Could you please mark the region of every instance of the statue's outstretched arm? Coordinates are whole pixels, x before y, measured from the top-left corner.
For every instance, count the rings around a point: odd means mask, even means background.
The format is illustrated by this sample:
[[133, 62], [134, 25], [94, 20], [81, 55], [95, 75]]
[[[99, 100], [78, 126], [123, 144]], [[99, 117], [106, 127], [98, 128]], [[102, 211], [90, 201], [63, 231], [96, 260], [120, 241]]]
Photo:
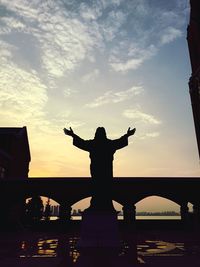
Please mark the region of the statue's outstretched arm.
[[128, 136], [134, 135], [134, 134], [136, 130], [136, 128], [131, 129], [130, 126], [127, 131], [127, 136], [130, 137]]
[[136, 128], [131, 129], [130, 127], [129, 127], [126, 134], [117, 139], [116, 139], [112, 141], [113, 147], [115, 150], [120, 149], [128, 145], [128, 137], [134, 134], [136, 130]]
[[71, 127], [70, 126], [69, 130], [66, 128], [63, 129], [63, 130], [65, 134], [66, 135], [70, 135], [68, 136], [74, 137], [75, 135]]
[[88, 141], [83, 139], [74, 133], [71, 127], [68, 129], [64, 128], [63, 130], [65, 134], [72, 137], [73, 139], [73, 145], [81, 149], [86, 151], [90, 151], [90, 147], [91, 141]]

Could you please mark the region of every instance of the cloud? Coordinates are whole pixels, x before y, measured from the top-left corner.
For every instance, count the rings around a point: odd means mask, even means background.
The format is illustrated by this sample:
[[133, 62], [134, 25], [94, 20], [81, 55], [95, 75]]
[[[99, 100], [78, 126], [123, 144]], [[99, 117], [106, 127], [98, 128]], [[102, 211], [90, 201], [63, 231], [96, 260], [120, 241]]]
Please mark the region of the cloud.
[[[24, 121], [31, 119], [33, 120], [41, 118], [44, 114], [43, 110], [48, 100], [47, 93], [47, 89], [46, 85], [42, 82], [38, 76], [36, 71], [31, 69], [27, 71], [18, 67], [17, 65], [12, 62], [12, 58], [13, 52], [16, 48], [12, 45], [10, 45], [0, 40], [0, 44], [2, 48], [0, 52], [1, 71], [0, 74], [0, 104], [1, 112], [9, 122], [9, 119], [14, 122], [20, 122], [20, 120]], [[10, 116], [10, 118], [7, 117]]]
[[143, 88], [140, 86], [134, 86], [129, 89], [122, 91], [115, 92], [111, 90], [106, 92], [105, 94], [95, 99], [92, 103], [86, 104], [87, 107], [92, 108], [98, 107], [103, 105], [112, 103], [113, 104], [125, 101], [126, 100], [130, 99], [134, 96], [141, 94], [143, 92]]
[[[6, 0], [2, 0], [1, 5], [5, 9], [4, 16], [1, 20], [1, 28], [0, 33], [6, 35], [17, 33], [26, 34], [28, 37], [33, 39], [32, 44], [37, 52], [42, 69], [48, 73], [50, 79], [56, 79], [75, 70], [86, 57], [94, 60], [94, 55], [96, 50], [108, 53], [108, 63], [114, 71], [124, 73], [128, 71], [137, 69], [147, 60], [156, 54], [161, 46], [173, 41], [182, 36], [181, 29], [185, 22], [185, 7], [180, 5], [176, 1], [170, 5], [170, 9], [165, 5], [150, 5], [145, 1], [121, 1], [117, 0], [109, 1], [94, 1], [91, 3], [76, 1], [47, 1], [41, 2], [37, 0], [30, 1], [26, 0], [14, 0], [10, 2]], [[17, 44], [22, 48], [23, 49], [24, 44]]]
[[80, 63], [90, 52], [95, 47], [100, 47], [102, 38], [98, 30], [98, 24], [81, 21], [76, 10], [71, 7], [71, 11], [66, 9], [61, 1], [53, 2], [55, 1], [49, 1], [42, 4], [37, 1], [32, 1], [30, 2], [25, 0], [17, 1], [14, 0], [11, 5], [8, 1], [3, 1], [2, 4], [13, 16], [3, 18], [2, 22], [2, 32], [9, 34], [10, 33], [19, 32], [28, 34], [34, 38], [35, 45], [38, 50], [38, 56], [41, 56], [41, 61], [43, 69], [47, 71], [52, 77], [61, 77], [65, 72], [74, 70]]
[[81, 3], [79, 9], [80, 15], [84, 20], [88, 21], [95, 20], [102, 15], [102, 10], [101, 6], [94, 6], [92, 7], [85, 3]]
[[81, 22], [76, 19], [69, 19], [62, 17], [56, 17], [56, 22], [57, 27], [54, 27], [52, 22], [50, 21], [46, 24], [41, 23], [41, 27], [45, 34], [37, 33], [36, 34], [41, 44], [43, 52], [42, 56], [42, 60], [45, 67], [48, 72], [54, 76], [59, 77], [63, 75], [66, 71], [70, 71], [75, 69], [86, 56], [88, 52], [92, 49], [96, 41], [87, 30], [87, 28]]
[[[55, 135], [67, 122], [67, 124], [76, 128], [84, 124], [79, 121], [73, 121], [69, 119], [69, 112], [54, 114], [49, 117], [47, 105], [49, 100], [47, 87], [39, 77], [37, 71], [30, 69], [27, 71], [21, 68], [12, 62], [12, 50], [16, 48], [1, 41], [0, 41], [1, 48], [0, 55], [1, 68], [0, 77], [0, 113], [1, 125], [9, 126], [16, 126], [27, 125], [33, 135], [32, 139], [34, 139], [41, 135], [41, 133], [46, 133], [49, 135]], [[65, 91], [71, 94], [73, 91], [69, 89]]]
[[116, 71], [124, 73], [130, 70], [134, 70], [141, 66], [143, 63], [145, 61], [150, 58], [154, 55], [156, 54], [158, 49], [153, 45], [151, 45], [145, 49], [142, 48], [137, 45], [127, 45], [130, 47], [126, 48], [126, 43], [122, 43], [121, 47], [118, 49], [122, 49], [120, 48], [124, 47], [123, 50], [129, 52], [126, 52], [126, 55], [122, 55], [122, 58], [119, 58], [119, 56], [115, 56], [121, 52], [117, 50], [115, 51], [112, 57], [110, 57], [110, 66]]
[[8, 65], [4, 64], [4, 68], [0, 73], [0, 117], [1, 125], [15, 127], [27, 126], [32, 147], [31, 151], [34, 156], [36, 151], [40, 152], [35, 161], [40, 161], [42, 157], [41, 155], [41, 151], [46, 151], [43, 153], [48, 153], [45, 146], [47, 146], [49, 138], [55, 138], [53, 142], [57, 142], [59, 134], [62, 135], [62, 130], [64, 126], [70, 126], [76, 129], [85, 124], [77, 120], [72, 120], [68, 111], [57, 113], [50, 116], [48, 112], [47, 105], [49, 100], [47, 92], [47, 88], [38, 77], [34, 70], [27, 72], [10, 63]]
[[169, 43], [182, 36], [182, 31], [178, 29], [172, 27], [168, 27], [167, 30], [166, 28], [162, 36], [161, 37], [161, 44], [163, 45]]
[[1, 18], [1, 21], [4, 25], [4, 27], [1, 27], [0, 32], [0, 34], [6, 34], [11, 33], [12, 30], [21, 31], [25, 31], [26, 29], [24, 28], [26, 28], [24, 23], [18, 19], [17, 18], [9, 17], [5, 17]]
[[16, 49], [15, 48], [13, 45], [8, 44], [5, 42], [1, 40], [0, 41], [0, 48], [1, 46], [0, 52], [0, 56], [2, 68], [3, 67], [5, 66], [3, 64], [7, 63], [9, 62], [7, 61], [12, 59], [12, 51]]
[[116, 33], [117, 37], [116, 45], [112, 49], [109, 58], [109, 63], [112, 69], [117, 72], [126, 73], [131, 70], [135, 70], [142, 66], [143, 63], [148, 60], [158, 53], [159, 49], [164, 45], [173, 41], [182, 36], [182, 30], [186, 25], [187, 21], [184, 7], [180, 7], [176, 1], [170, 4], [150, 5], [144, 1], [135, 1], [131, 4], [127, 4], [126, 15], [126, 21], [124, 23], [125, 28], [121, 29]]
[[24, 70], [9, 62], [8, 64], [4, 63], [0, 73], [0, 100], [1, 118], [6, 125], [6, 121], [11, 122], [15, 125], [21, 123], [25, 124], [30, 122], [34, 125], [40, 124], [40, 120], [44, 118], [45, 114], [44, 109], [46, 104], [48, 100], [47, 93], [47, 89], [45, 85], [41, 81], [34, 70], [28, 72]]
[[124, 109], [123, 115], [127, 118], [136, 120], [136, 122], [139, 121], [137, 122], [142, 122], [146, 124], [151, 124], [156, 125], [161, 124], [161, 121], [157, 119], [152, 115], [148, 114], [136, 109], [126, 109], [125, 111]]
[[151, 138], [155, 138], [160, 136], [160, 133], [158, 132], [150, 132], [148, 133], [143, 134], [145, 135], [138, 136], [140, 137], [138, 138], [143, 140], [144, 139]]
[[77, 93], [77, 91], [73, 89], [68, 88], [64, 88], [66, 89], [63, 89], [63, 94], [65, 98], [67, 98], [71, 96], [76, 93]]
[[85, 123], [77, 120], [70, 120], [70, 111], [69, 113], [67, 112], [61, 112], [57, 114], [56, 114], [51, 121], [52, 125], [55, 125], [56, 128], [64, 127], [64, 126], [68, 128], [70, 127], [74, 128], [78, 128], [84, 125], [85, 125]]
[[138, 68], [144, 61], [145, 60], [141, 58], [135, 59], [130, 59], [124, 62], [123, 62], [116, 58], [116, 62], [115, 62], [111, 60], [110, 63], [111, 67], [116, 71], [123, 72], [125, 72], [129, 70], [134, 70]]
[[95, 80], [99, 75], [100, 71], [98, 69], [94, 69], [93, 71], [83, 76], [82, 75], [81, 81], [85, 83], [91, 81]]
[[103, 21], [101, 24], [101, 30], [105, 40], [110, 42], [111, 41], [118, 35], [118, 32], [120, 32], [120, 29], [126, 20], [126, 14], [120, 10], [118, 11], [113, 11], [113, 10], [109, 12], [107, 16]]

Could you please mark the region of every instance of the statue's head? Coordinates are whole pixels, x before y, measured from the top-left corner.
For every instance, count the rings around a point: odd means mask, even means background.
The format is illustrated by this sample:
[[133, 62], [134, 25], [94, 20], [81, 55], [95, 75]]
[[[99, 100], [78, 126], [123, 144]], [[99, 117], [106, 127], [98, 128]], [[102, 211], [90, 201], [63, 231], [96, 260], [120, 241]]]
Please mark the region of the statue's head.
[[98, 140], [103, 140], [107, 138], [105, 128], [103, 127], [98, 127], [96, 130], [95, 135], [95, 139]]

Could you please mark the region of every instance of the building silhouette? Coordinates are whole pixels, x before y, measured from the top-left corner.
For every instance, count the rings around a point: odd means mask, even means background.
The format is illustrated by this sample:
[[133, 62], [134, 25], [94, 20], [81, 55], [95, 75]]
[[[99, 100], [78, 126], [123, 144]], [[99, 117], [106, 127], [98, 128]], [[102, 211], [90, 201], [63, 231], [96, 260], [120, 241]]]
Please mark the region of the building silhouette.
[[193, 113], [195, 128], [198, 147], [199, 155], [200, 157], [200, 13], [199, 15], [200, 9], [200, 1], [198, 0], [190, 0], [191, 9], [189, 26], [188, 27], [188, 33], [187, 38], [188, 42], [189, 50], [191, 65], [192, 72], [191, 77], [189, 83], [190, 94]]
[[17, 128], [12, 127], [12, 128], [1, 127], [0, 130], [0, 179], [11, 180], [22, 180], [28, 178], [29, 164], [31, 159], [28, 140], [27, 131], [26, 127]]

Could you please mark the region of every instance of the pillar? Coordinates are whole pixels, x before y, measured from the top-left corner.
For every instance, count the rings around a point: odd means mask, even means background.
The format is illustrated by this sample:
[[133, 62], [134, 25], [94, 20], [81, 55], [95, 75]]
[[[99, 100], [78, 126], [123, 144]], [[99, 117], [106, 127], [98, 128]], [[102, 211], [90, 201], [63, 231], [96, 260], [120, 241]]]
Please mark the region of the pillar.
[[127, 203], [127, 204], [124, 205], [123, 208], [124, 221], [126, 224], [130, 224], [135, 222], [136, 216], [136, 206], [132, 204]]
[[199, 123], [200, 117], [200, 71], [195, 75], [193, 75], [190, 79], [190, 80], [189, 84], [191, 101], [193, 114], [195, 129], [197, 142], [199, 154], [199, 158], [200, 156], [200, 127]]
[[70, 205], [66, 203], [60, 203], [59, 212], [59, 219], [64, 222], [64, 221], [68, 222], [66, 221], [70, 221], [71, 215], [71, 211], [72, 209]]
[[193, 216], [195, 225], [200, 225], [200, 203], [198, 204], [194, 204], [193, 207]]
[[192, 76], [189, 83], [191, 100], [193, 114], [196, 134], [196, 135], [199, 154], [200, 157], [200, 128], [199, 124], [200, 118], [200, 44], [200, 22], [199, 17], [200, 1], [196, 0], [190, 0], [191, 10], [190, 15], [190, 19], [188, 27], [188, 34], [187, 36], [189, 51], [190, 58], [192, 71]]
[[187, 223], [189, 220], [189, 209], [187, 205], [187, 202], [185, 202], [181, 204], [180, 209], [180, 213], [182, 222]]
[[24, 201], [20, 199], [13, 199], [15, 200], [6, 201], [6, 205], [2, 205], [1, 203], [1, 209], [2, 217], [0, 223], [1, 230], [5, 228], [5, 229], [14, 230], [19, 230], [23, 229], [24, 225], [23, 227], [24, 203]]

